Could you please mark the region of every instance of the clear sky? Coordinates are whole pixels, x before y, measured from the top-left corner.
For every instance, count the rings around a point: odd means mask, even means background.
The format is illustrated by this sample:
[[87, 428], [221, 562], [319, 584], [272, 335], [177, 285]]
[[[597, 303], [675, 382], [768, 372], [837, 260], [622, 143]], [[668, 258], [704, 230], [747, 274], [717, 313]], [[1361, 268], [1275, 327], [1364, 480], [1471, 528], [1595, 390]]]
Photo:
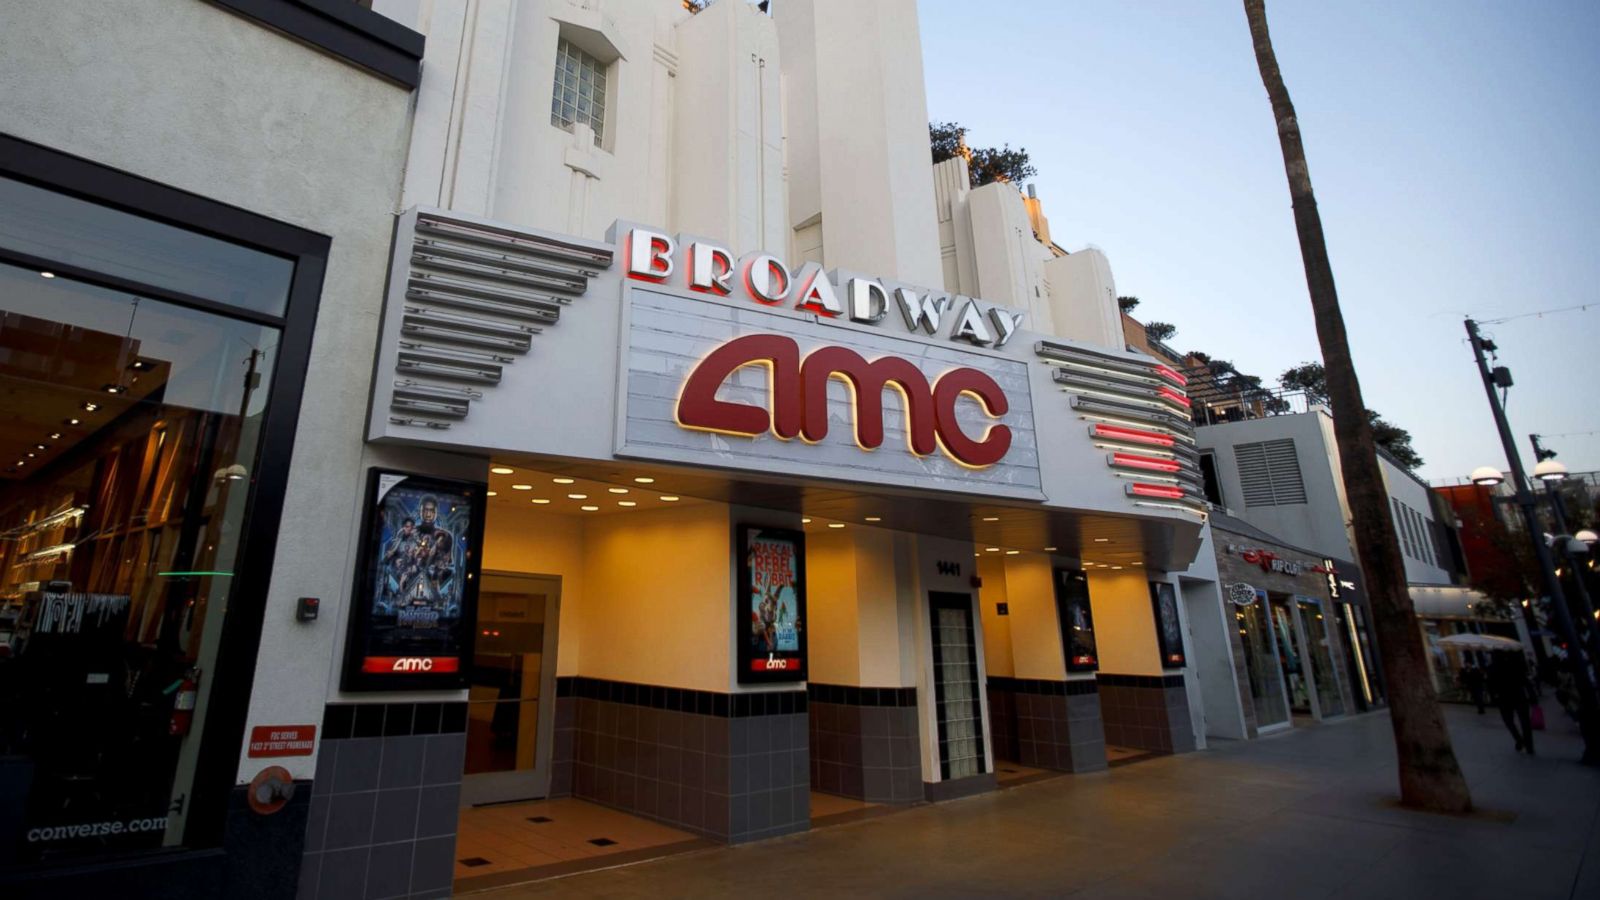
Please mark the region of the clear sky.
[[[1462, 477], [1476, 465], [1506, 465], [1461, 324], [1466, 313], [1483, 320], [1592, 302], [1590, 309], [1487, 325], [1515, 379], [1507, 407], [1525, 464], [1532, 465], [1526, 436], [1600, 431], [1600, 2], [1268, 0], [1276, 53], [1297, 110], [1347, 326], [1367, 405], [1412, 432], [1427, 480]], [[968, 144], [1024, 146], [1040, 174], [1034, 179], [1055, 241], [1070, 251], [1092, 244], [1108, 253], [1119, 293], [1142, 298], [1137, 316], [1177, 324], [1176, 349], [1205, 351], [1273, 384], [1285, 367], [1320, 358], [1275, 130], [1239, 0], [990, 0], [919, 0], [929, 116], [969, 127]], [[1573, 471], [1600, 469], [1600, 433], [1549, 439]]]

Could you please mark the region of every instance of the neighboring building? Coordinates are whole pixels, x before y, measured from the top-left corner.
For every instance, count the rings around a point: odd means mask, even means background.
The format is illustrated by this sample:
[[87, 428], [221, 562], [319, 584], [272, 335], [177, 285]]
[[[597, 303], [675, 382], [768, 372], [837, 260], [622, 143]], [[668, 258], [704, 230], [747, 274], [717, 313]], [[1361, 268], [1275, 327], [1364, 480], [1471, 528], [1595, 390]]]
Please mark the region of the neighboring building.
[[[0, 751], [0, 896], [285, 897], [295, 894], [312, 790], [263, 771], [278, 760], [246, 740], [247, 726], [320, 724], [335, 622], [295, 620], [296, 596], [322, 597], [339, 609], [359, 469], [376, 458], [360, 442], [379, 316], [423, 37], [355, 4], [164, 1], [116, 4], [63, 2], [8, 5], [0, 38], [0, 440], [0, 624]], [[449, 855], [405, 860], [409, 883], [449, 890]], [[284, 757], [296, 779], [310, 779], [309, 756]]]

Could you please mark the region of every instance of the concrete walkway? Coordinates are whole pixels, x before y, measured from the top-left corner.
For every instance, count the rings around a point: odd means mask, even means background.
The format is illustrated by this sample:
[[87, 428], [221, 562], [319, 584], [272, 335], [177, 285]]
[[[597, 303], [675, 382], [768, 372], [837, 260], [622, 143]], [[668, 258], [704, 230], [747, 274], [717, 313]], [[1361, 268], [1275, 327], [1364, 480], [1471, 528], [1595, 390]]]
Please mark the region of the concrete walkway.
[[1575, 764], [1580, 745], [1574, 734], [1538, 732], [1539, 757], [1516, 755], [1497, 715], [1452, 707], [1447, 714], [1480, 813], [1468, 818], [1413, 813], [1395, 806], [1393, 744], [1388, 719], [1379, 713], [1245, 743], [1225, 743], [1201, 753], [1156, 759], [1091, 775], [1065, 777], [752, 845], [718, 849], [481, 894], [490, 900], [569, 895], [590, 897], [843, 896], [1064, 896], [1166, 900], [1209, 897], [1320, 898], [1600, 898], [1600, 773]]

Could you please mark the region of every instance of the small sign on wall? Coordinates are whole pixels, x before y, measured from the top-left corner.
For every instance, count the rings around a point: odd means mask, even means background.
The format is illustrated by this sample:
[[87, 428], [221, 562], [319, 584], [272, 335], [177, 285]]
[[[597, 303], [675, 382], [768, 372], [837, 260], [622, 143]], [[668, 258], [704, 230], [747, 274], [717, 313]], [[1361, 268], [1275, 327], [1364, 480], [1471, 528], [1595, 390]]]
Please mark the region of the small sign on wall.
[[248, 743], [247, 756], [251, 758], [304, 756], [310, 756], [314, 750], [316, 725], [266, 725], [253, 727]]
[[1157, 640], [1163, 668], [1169, 669], [1182, 668], [1187, 664], [1174, 585], [1167, 582], [1150, 582], [1150, 588]]
[[735, 633], [738, 637], [737, 680], [741, 683], [804, 681], [807, 676], [804, 534], [797, 531], [743, 525], [739, 530], [739, 565], [738, 592], [735, 598]]

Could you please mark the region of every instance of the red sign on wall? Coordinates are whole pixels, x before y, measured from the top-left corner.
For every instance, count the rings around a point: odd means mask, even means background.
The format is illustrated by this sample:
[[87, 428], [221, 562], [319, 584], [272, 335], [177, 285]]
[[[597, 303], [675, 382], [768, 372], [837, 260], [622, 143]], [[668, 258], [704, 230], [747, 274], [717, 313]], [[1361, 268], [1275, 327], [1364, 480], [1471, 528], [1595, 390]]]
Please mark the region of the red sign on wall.
[[316, 725], [268, 725], [254, 727], [251, 732], [247, 753], [249, 758], [300, 756], [312, 755], [315, 741]]

